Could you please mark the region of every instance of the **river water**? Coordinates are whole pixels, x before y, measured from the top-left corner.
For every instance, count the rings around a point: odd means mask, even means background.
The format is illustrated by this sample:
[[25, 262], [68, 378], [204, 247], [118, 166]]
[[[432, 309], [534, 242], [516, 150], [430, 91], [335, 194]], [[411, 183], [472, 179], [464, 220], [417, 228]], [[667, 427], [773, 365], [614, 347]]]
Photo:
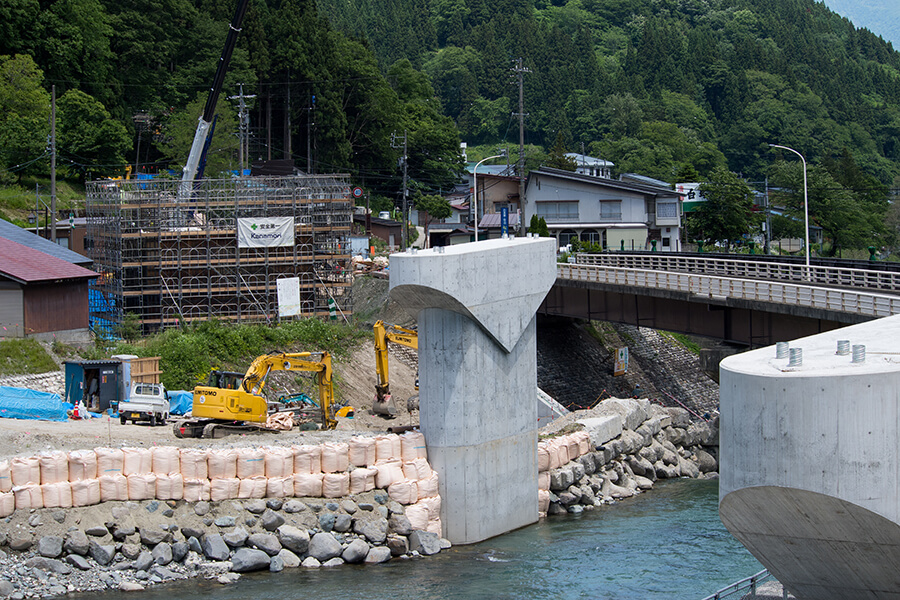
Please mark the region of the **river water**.
[[[244, 576], [238, 583], [226, 587], [209, 581], [193, 581], [153, 587], [139, 594], [140, 600], [174, 600], [201, 596], [206, 600], [301, 600], [361, 600], [378, 599], [407, 600], [484, 599], [495, 600], [588, 598], [594, 600], [699, 600], [735, 581], [758, 572], [762, 567], [725, 529], [717, 515], [717, 481], [680, 480], [660, 482], [650, 492], [576, 516], [555, 517], [480, 544], [457, 547], [428, 558], [396, 561], [377, 566], [348, 566], [321, 570], [291, 569], [278, 574], [263, 573]], [[120, 600], [121, 592], [80, 596], [80, 600]]]

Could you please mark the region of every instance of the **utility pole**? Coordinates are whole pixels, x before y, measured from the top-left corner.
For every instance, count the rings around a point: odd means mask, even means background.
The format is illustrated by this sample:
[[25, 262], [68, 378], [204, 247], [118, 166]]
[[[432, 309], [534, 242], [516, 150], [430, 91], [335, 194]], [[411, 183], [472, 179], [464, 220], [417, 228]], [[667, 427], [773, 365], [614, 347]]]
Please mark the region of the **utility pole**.
[[520, 235], [524, 237], [526, 232], [525, 219], [525, 158], [524, 135], [524, 120], [525, 116], [524, 109], [524, 74], [532, 72], [528, 68], [524, 67], [523, 60], [524, 59], [520, 58], [515, 61], [515, 65], [513, 71], [516, 75], [519, 94], [519, 110], [517, 114], [519, 118], [519, 154], [518, 161], [519, 189], [520, 215], [519, 231]]
[[311, 95], [311, 99], [310, 104], [307, 109], [307, 174], [313, 174], [312, 157], [312, 130], [314, 123], [314, 112], [316, 99], [315, 95]]
[[283, 158], [287, 159], [291, 157], [292, 152], [291, 143], [291, 99], [290, 74], [288, 78], [286, 108], [286, 112], [284, 124], [284, 151]]
[[231, 96], [227, 99], [232, 100], [238, 99], [239, 103], [239, 131], [240, 135], [239, 156], [239, 176], [243, 178], [245, 161], [249, 159], [249, 114], [245, 100], [256, 98], [256, 95], [245, 95], [243, 91], [243, 84], [239, 84], [239, 95], [235, 96]]
[[[408, 243], [408, 179], [407, 166], [408, 162], [407, 149], [407, 131], [405, 130], [402, 139], [403, 154], [401, 160], [403, 171], [402, 208], [403, 217], [401, 243], [401, 250], [406, 250]], [[391, 140], [392, 148], [400, 148], [400, 136], [394, 133]]]
[[56, 204], [57, 200], [56, 189], [56, 161], [57, 157], [56, 148], [56, 99], [55, 84], [52, 87], [51, 112], [51, 210], [50, 208], [51, 228], [50, 233], [52, 242], [56, 243], [57, 239], [56, 232]]

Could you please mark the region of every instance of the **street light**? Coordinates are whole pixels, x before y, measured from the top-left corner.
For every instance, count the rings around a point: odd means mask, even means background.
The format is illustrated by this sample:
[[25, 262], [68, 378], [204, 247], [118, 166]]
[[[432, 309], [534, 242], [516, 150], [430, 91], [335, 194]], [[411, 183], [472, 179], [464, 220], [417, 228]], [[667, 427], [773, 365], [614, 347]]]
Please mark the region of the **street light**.
[[794, 153], [801, 159], [803, 166], [804, 194], [804, 208], [805, 230], [805, 262], [808, 270], [810, 263], [809, 221], [808, 210], [807, 176], [806, 161], [802, 154], [792, 148], [781, 145], [772, 144], [768, 144], [770, 147], [783, 149]]
[[478, 215], [477, 192], [477, 168], [484, 162], [489, 160], [506, 156], [506, 154], [505, 153], [485, 158], [477, 163], [473, 170], [473, 185], [474, 191], [473, 196], [474, 198], [473, 203], [475, 223], [475, 241], [478, 242]]

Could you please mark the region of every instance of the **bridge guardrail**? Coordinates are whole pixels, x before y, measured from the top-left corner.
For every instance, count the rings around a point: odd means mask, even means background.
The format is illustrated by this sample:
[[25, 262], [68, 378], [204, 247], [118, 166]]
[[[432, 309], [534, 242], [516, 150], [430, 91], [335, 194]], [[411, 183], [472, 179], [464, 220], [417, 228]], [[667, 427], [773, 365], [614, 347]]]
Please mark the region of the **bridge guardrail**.
[[900, 272], [841, 267], [785, 263], [713, 256], [702, 258], [665, 253], [649, 254], [609, 253], [599, 254], [576, 254], [576, 264], [632, 269], [714, 275], [782, 282], [795, 282], [813, 285], [845, 287], [874, 291], [900, 293]]
[[683, 292], [702, 298], [717, 299], [736, 298], [744, 300], [798, 306], [872, 317], [876, 318], [900, 314], [900, 296], [855, 291], [838, 288], [827, 288], [810, 285], [736, 278], [668, 271], [613, 267], [594, 265], [559, 263], [558, 268], [559, 277], [570, 280], [660, 289]]

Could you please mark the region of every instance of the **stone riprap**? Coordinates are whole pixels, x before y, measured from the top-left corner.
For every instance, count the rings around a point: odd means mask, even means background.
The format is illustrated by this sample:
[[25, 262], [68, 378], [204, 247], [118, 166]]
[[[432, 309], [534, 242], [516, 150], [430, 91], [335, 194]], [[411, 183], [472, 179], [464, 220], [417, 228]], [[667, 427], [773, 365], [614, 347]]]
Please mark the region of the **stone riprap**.
[[693, 421], [685, 409], [658, 406], [645, 399], [623, 399], [611, 398], [600, 403], [593, 409], [573, 413], [541, 430], [545, 437], [538, 445], [539, 473], [539, 511], [541, 515], [575, 513], [620, 500], [650, 489], [656, 480], [683, 477], [714, 477], [717, 472], [718, 440], [717, 421]]
[[[417, 432], [406, 436], [389, 435], [311, 446], [261, 448], [167, 449], [97, 449], [19, 457], [0, 462], [0, 496], [6, 503], [0, 523], [0, 598], [20, 599], [108, 589], [137, 590], [153, 584], [192, 577], [214, 578], [229, 584], [245, 572], [360, 563], [381, 563], [393, 558], [426, 555], [448, 545], [440, 536], [440, 498], [437, 494], [437, 477], [424, 456], [424, 438]], [[98, 481], [105, 476], [125, 479], [124, 493], [136, 495], [116, 500], [83, 495], [90, 503], [76, 501], [72, 486], [81, 481]], [[172, 498], [172, 480], [181, 478], [180, 493]], [[211, 492], [232, 495], [225, 498], [210, 498]], [[110, 463], [109, 453], [123, 461]], [[108, 476], [110, 464], [120, 470]], [[152, 498], [148, 481], [156, 482]], [[185, 480], [204, 482], [187, 487]]]

